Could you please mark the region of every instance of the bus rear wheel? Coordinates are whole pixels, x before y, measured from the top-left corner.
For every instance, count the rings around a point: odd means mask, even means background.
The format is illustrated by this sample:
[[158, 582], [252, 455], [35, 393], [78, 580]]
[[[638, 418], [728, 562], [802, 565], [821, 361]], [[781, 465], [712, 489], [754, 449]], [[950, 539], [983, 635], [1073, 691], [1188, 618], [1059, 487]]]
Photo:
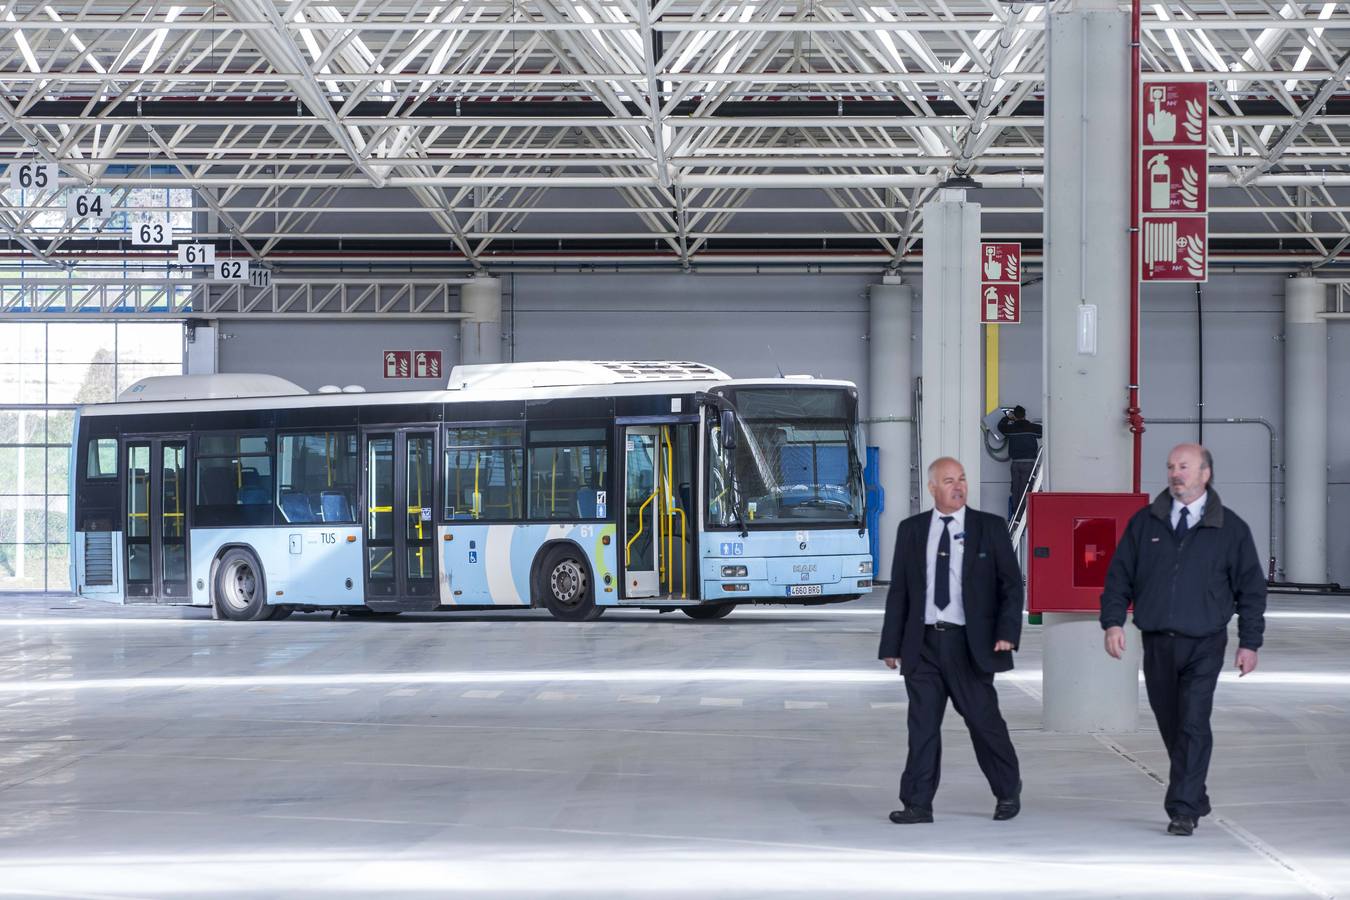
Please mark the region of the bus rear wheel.
[[566, 621], [590, 621], [599, 618], [605, 609], [596, 605], [588, 565], [579, 552], [572, 548], [560, 547], [549, 554], [541, 570], [541, 591], [544, 606], [555, 618]]
[[724, 618], [734, 610], [736, 603], [720, 603], [691, 607], [684, 607], [680, 610], [689, 617], [698, 620], [711, 620]]
[[236, 621], [257, 621], [270, 619], [275, 610], [267, 604], [266, 584], [262, 569], [253, 553], [241, 548], [234, 548], [226, 552], [218, 564], [213, 587], [214, 601], [219, 614], [224, 618]]

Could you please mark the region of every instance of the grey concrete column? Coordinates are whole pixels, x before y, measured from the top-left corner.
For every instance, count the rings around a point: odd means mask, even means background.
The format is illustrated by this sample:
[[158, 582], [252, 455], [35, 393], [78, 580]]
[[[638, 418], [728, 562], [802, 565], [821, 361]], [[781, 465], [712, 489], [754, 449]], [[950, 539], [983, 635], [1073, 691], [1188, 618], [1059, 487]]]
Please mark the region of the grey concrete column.
[[213, 325], [189, 326], [185, 335], [184, 374], [192, 375], [216, 374], [218, 366], [217, 339], [217, 328]]
[[[1047, 79], [1047, 170], [1056, 174], [1046, 182], [1044, 320], [1046, 489], [1056, 491], [1129, 491], [1132, 485], [1132, 441], [1126, 424], [1129, 372], [1129, 172], [1131, 164], [1129, 114], [1129, 16], [1110, 3], [1078, 4], [1073, 10], [1051, 14]], [[1127, 628], [1127, 657], [1119, 662], [1106, 655], [1096, 614], [1045, 614], [1044, 619], [1043, 699], [1045, 729], [1062, 732], [1134, 731], [1138, 726], [1138, 674], [1141, 640], [1132, 626]], [[1077, 336], [1081, 306], [1096, 306], [1096, 355], [1080, 354]]]
[[477, 277], [461, 287], [461, 310], [470, 315], [461, 321], [460, 357], [458, 365], [498, 363], [502, 362], [501, 317], [501, 280], [491, 277]]
[[1328, 460], [1328, 366], [1327, 321], [1317, 315], [1326, 311], [1326, 286], [1311, 277], [1297, 277], [1286, 281], [1284, 387], [1285, 411], [1285, 531], [1283, 567], [1286, 581], [1323, 584], [1329, 581], [1327, 546]]
[[880, 550], [875, 581], [889, 581], [894, 536], [900, 521], [910, 514], [912, 423], [892, 421], [913, 416], [913, 397], [911, 380], [913, 291], [910, 285], [890, 282], [869, 287], [869, 368], [866, 418], [874, 420], [867, 425], [868, 443], [879, 448], [879, 482], [884, 492], [884, 504], [879, 525]]
[[[980, 509], [981, 468], [984, 454], [981, 430], [983, 388], [979, 269], [980, 205], [966, 201], [963, 190], [939, 189], [939, 199], [923, 206], [922, 362], [923, 392], [921, 423], [921, 473], [936, 457], [953, 456], [964, 464], [969, 485], [968, 505]], [[931, 496], [920, 490], [920, 508], [931, 507]]]

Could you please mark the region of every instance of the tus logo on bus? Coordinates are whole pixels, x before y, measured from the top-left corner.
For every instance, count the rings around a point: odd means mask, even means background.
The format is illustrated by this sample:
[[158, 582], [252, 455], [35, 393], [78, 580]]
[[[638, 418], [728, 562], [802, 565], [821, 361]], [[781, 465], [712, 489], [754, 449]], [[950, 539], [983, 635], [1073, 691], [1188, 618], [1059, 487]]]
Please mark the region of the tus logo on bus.
[[721, 556], [735, 556], [739, 557], [744, 555], [744, 545], [740, 542], [722, 542], [719, 548]]

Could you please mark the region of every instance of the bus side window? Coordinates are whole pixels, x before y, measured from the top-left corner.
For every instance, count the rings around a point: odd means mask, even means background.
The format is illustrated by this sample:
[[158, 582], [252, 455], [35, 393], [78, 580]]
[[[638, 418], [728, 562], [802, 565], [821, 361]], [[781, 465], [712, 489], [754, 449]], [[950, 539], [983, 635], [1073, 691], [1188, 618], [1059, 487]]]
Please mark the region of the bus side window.
[[88, 451], [85, 477], [90, 480], [107, 479], [115, 479], [117, 475], [117, 467], [118, 447], [116, 438], [95, 438], [88, 441]]

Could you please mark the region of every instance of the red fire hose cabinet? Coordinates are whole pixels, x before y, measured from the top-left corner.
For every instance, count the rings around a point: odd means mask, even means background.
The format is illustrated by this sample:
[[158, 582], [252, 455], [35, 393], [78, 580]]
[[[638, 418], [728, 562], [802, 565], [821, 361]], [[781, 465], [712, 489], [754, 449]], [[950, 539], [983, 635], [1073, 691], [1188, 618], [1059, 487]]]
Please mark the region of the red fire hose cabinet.
[[1033, 613], [1056, 612], [1098, 612], [1107, 571], [1116, 546], [1131, 517], [1149, 502], [1149, 495], [1141, 493], [1037, 493], [1028, 494], [1028, 612]]

